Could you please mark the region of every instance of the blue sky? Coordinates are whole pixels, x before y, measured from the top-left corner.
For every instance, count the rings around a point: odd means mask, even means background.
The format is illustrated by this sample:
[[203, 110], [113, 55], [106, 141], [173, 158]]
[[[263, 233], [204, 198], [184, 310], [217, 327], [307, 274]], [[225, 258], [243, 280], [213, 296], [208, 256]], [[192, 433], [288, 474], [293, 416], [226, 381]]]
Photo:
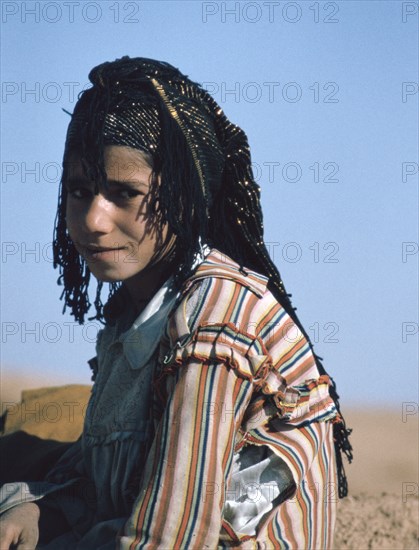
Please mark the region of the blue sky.
[[251, 146], [255, 176], [262, 189], [266, 239], [302, 321], [326, 367], [336, 381], [344, 402], [371, 405], [386, 403], [394, 408], [418, 400], [418, 215], [418, 3], [393, 1], [277, 2], [124, 1], [115, 2], [2, 2], [2, 372], [28, 375], [32, 387], [41, 373], [53, 383], [86, 383], [90, 376], [86, 361], [94, 355], [95, 323], [80, 327], [62, 309], [56, 271], [52, 269], [50, 245], [56, 205], [60, 165], [68, 116], [61, 109], [72, 111], [77, 93], [87, 85], [89, 70], [97, 64], [126, 55], [166, 60], [208, 88], [233, 122], [245, 129]]

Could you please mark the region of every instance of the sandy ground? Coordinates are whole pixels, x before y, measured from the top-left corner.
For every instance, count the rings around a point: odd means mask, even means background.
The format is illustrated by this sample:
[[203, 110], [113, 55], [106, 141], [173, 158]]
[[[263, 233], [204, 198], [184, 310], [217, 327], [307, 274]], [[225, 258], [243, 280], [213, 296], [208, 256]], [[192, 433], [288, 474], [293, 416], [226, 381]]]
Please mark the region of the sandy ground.
[[418, 486], [419, 448], [418, 414], [416, 406], [408, 405], [403, 406], [393, 409], [367, 409], [363, 411], [349, 409], [345, 413], [348, 426], [354, 428], [351, 439], [354, 449], [354, 462], [346, 468], [349, 482], [350, 496], [339, 502], [337, 526], [335, 533], [335, 548], [359, 550], [370, 549], [384, 549], [399, 550], [419, 548], [418, 537], [419, 511]]
[[[339, 501], [338, 514], [334, 548], [344, 550], [384, 549], [399, 550], [419, 548], [418, 535], [419, 509], [418, 484], [419, 452], [418, 405], [402, 404], [398, 408], [357, 410], [349, 409], [344, 412], [348, 426], [353, 428], [352, 441], [355, 459], [352, 465], [346, 465], [351, 496]], [[50, 387], [39, 390], [23, 392], [22, 403], [18, 402], [20, 379], [2, 386], [2, 404], [9, 412], [5, 427], [8, 434], [23, 429], [31, 436], [62, 441], [73, 441], [81, 430], [83, 416], [90, 391], [88, 386], [75, 385], [60, 387]]]

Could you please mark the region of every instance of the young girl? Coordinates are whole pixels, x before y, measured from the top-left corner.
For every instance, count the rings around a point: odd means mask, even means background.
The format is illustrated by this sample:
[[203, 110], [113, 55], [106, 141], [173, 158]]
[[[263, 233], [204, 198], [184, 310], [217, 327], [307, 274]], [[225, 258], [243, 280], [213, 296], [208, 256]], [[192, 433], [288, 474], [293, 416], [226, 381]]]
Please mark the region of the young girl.
[[[352, 455], [333, 382], [324, 370], [292, 306], [281, 279], [264, 246], [259, 190], [253, 178], [248, 143], [243, 131], [229, 121], [210, 95], [171, 65], [147, 59], [126, 57], [94, 68], [89, 75], [93, 86], [82, 94], [72, 116], [67, 135], [54, 242], [55, 262], [60, 268], [64, 301], [81, 324], [90, 308], [88, 289], [91, 272], [98, 281], [94, 317], [106, 323], [97, 340], [97, 355], [91, 362], [94, 384], [81, 439], [65, 453], [43, 483], [14, 483], [3, 487], [2, 548], [36, 548], [39, 530], [41, 548], [210, 549], [221, 547], [322, 549], [331, 547], [337, 497], [347, 493], [340, 452]], [[100, 298], [103, 281], [110, 283], [110, 296], [103, 308]]]

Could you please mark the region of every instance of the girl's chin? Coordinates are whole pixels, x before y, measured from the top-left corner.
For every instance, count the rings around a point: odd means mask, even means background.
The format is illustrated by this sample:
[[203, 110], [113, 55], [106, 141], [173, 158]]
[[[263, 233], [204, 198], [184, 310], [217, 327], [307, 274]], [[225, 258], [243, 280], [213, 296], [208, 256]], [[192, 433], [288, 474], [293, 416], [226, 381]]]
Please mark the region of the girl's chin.
[[109, 283], [120, 282], [126, 278], [116, 269], [108, 268], [99, 268], [96, 264], [92, 264], [88, 263], [88, 266], [90, 271], [98, 281], [103, 282]]
[[121, 269], [116, 266], [104, 265], [100, 265], [95, 262], [87, 262], [90, 271], [98, 281], [109, 283], [123, 282], [134, 277], [140, 272], [143, 270], [139, 269], [133, 272], [126, 269]]

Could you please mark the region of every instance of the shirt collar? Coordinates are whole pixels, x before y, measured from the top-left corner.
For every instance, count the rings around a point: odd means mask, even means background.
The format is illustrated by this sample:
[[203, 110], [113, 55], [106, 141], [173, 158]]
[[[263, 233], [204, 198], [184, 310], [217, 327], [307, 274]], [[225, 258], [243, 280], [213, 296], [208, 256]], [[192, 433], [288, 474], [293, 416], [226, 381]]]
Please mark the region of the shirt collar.
[[175, 289], [173, 283], [173, 277], [170, 277], [156, 293], [128, 330], [122, 333], [117, 340], [122, 343], [124, 354], [132, 369], [139, 369], [148, 363], [156, 348], [162, 336], [168, 315], [175, 301], [179, 294]]
[[[172, 275], [156, 293], [128, 330], [124, 332], [119, 336], [118, 341], [122, 343], [124, 354], [128, 361], [132, 369], [139, 369], [147, 364], [155, 351], [162, 337], [169, 314], [181, 292], [175, 290], [174, 279]], [[206, 246], [202, 246], [193, 263], [193, 268], [199, 265], [210, 252], [210, 248]]]

